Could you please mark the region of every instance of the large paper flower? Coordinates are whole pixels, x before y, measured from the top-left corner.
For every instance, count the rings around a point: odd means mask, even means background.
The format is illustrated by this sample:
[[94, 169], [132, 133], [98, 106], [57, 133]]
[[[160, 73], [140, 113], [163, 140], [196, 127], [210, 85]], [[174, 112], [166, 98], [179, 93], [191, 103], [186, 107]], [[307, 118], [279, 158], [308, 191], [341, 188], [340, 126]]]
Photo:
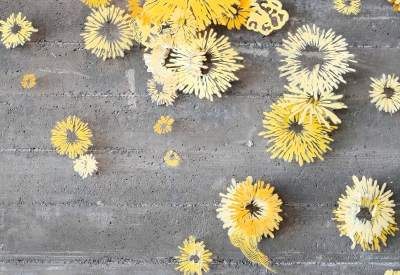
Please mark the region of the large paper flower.
[[222, 14], [222, 16], [218, 18], [218, 23], [222, 25], [226, 25], [228, 29], [232, 29], [235, 28], [239, 30], [242, 25], [244, 25], [245, 26], [250, 15], [250, 13], [254, 11], [254, 9], [252, 6], [256, 2], [253, 0], [240, 0], [239, 4], [235, 6], [236, 12], [227, 14]]
[[95, 158], [92, 154], [86, 154], [88, 155], [83, 155], [78, 158], [79, 159], [74, 160], [74, 169], [82, 178], [86, 178], [89, 174], [91, 176], [93, 172], [97, 171], [97, 162]]
[[209, 250], [205, 249], [205, 245], [201, 242], [196, 242], [194, 236], [189, 236], [189, 239], [183, 241], [184, 247], [179, 247], [182, 256], [175, 256], [176, 259], [178, 259], [179, 265], [174, 269], [181, 271], [185, 275], [202, 275], [202, 272], [208, 272], [209, 268], [208, 263], [212, 262], [211, 256], [212, 254]]
[[102, 5], [109, 5], [109, 0], [82, 0], [80, 1], [87, 5], [91, 8], [97, 8], [101, 6]]
[[334, 0], [334, 9], [335, 9], [339, 12], [347, 15], [356, 14], [358, 14], [360, 11], [360, 4], [361, 6], [360, 0]]
[[[400, 84], [398, 81], [399, 77], [392, 76], [383, 74], [381, 79], [370, 78], [373, 82], [370, 86], [374, 89], [369, 92], [371, 98], [371, 103], [375, 103], [376, 108], [380, 110], [379, 111], [383, 110], [392, 114], [400, 109]], [[392, 95], [388, 96], [386, 93], [387, 90], [392, 91]]]
[[33, 32], [37, 32], [38, 30], [33, 28], [32, 23], [26, 20], [25, 15], [24, 17], [20, 11], [15, 17], [14, 13], [9, 16], [6, 21], [0, 20], [0, 31], [2, 35], [1, 41], [8, 49], [17, 47], [19, 45], [24, 45], [26, 41], [30, 41], [30, 37]]
[[[336, 220], [340, 223], [338, 227], [341, 233], [340, 236], [346, 235], [351, 239], [353, 243], [351, 248], [354, 249], [357, 244], [360, 244], [363, 250], [376, 250], [380, 251], [380, 241], [386, 246], [387, 234], [394, 236], [394, 232], [398, 230], [396, 226], [394, 209], [395, 205], [393, 200], [389, 200], [393, 193], [390, 191], [384, 191], [386, 183], [383, 184], [382, 188], [378, 187], [376, 179], [373, 183], [372, 178], [366, 179], [365, 175], [360, 182], [356, 176], [353, 176], [354, 185], [351, 187], [347, 186], [346, 195], [342, 195], [338, 202], [339, 207], [333, 211]], [[366, 209], [369, 217], [358, 217], [362, 209]]]

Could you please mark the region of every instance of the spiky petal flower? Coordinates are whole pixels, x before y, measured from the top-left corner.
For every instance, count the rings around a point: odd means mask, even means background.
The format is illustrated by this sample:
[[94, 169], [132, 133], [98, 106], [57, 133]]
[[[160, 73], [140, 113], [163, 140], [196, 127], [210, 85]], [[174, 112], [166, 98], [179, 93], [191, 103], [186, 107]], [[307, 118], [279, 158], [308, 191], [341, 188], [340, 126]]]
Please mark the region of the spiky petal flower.
[[174, 121], [174, 119], [169, 117], [170, 116], [163, 117], [165, 116], [161, 116], [161, 117], [153, 128], [154, 128], [154, 132], [156, 132], [159, 134], [163, 134], [172, 131], [172, 126], [171, 126]]
[[299, 123], [300, 115], [298, 114], [291, 116], [291, 108], [278, 106], [285, 102], [281, 99], [271, 105], [272, 111], [270, 112], [264, 112], [265, 118], [263, 121], [263, 127], [267, 130], [258, 134], [270, 140], [268, 141], [274, 144], [265, 151], [274, 153], [272, 154], [271, 159], [278, 157], [290, 163], [294, 157], [301, 167], [304, 161], [308, 163], [313, 162], [316, 157], [323, 160], [322, 154], [331, 149], [328, 145], [333, 139], [328, 134], [338, 127], [334, 126], [326, 127], [325, 125], [318, 122], [317, 118], [313, 117], [311, 123], [307, 114], [302, 123]]
[[398, 11], [400, 8], [400, 0], [388, 0], [390, 4], [391, 3], [393, 5], [394, 11]]
[[78, 159], [74, 160], [74, 170], [79, 173], [79, 174], [82, 178], [86, 178], [89, 174], [91, 176], [93, 172], [97, 171], [97, 162], [95, 158], [92, 154], [88, 154], [84, 155], [81, 155]]
[[36, 79], [34, 75], [35, 74], [27, 74], [23, 76], [23, 80], [22, 80], [21, 84], [23, 87], [24, 88], [29, 89], [35, 86], [36, 84]]
[[[129, 50], [133, 44], [134, 34], [132, 26], [130, 24], [131, 20], [127, 14], [124, 14], [124, 10], [123, 10], [113, 5], [106, 7], [101, 5], [98, 10], [92, 9], [92, 13], [87, 17], [87, 21], [85, 24], [84, 32], [80, 35], [84, 37], [85, 45], [85, 49], [89, 50], [98, 57], [102, 57], [104, 60], [108, 58], [114, 58], [118, 56], [123, 57], [124, 55], [124, 50]], [[113, 28], [117, 30], [111, 33]]]
[[109, 0], [81, 0], [81, 2], [82, 2], [91, 8], [97, 8], [101, 6], [102, 5], [109, 5]]
[[[353, 243], [351, 248], [354, 249], [357, 244], [360, 244], [363, 250], [376, 250], [380, 251], [380, 241], [386, 246], [387, 234], [394, 236], [394, 232], [398, 230], [395, 220], [394, 201], [389, 199], [393, 194], [390, 190], [385, 192], [386, 183], [383, 184], [382, 188], [378, 187], [376, 179], [374, 183], [372, 178], [367, 179], [364, 175], [361, 181], [355, 176], [353, 176], [354, 185], [351, 187], [347, 186], [346, 195], [342, 195], [338, 202], [339, 207], [333, 211], [336, 220], [340, 223], [338, 227], [341, 232], [340, 236], [346, 235], [351, 239]], [[371, 214], [369, 218], [357, 217], [363, 207]]]
[[177, 91], [177, 84], [174, 78], [170, 78], [162, 77], [156, 74], [152, 79], [149, 79], [147, 85], [149, 94], [152, 102], [158, 104], [156, 105], [161, 105], [165, 104], [167, 106], [172, 105], [175, 100], [177, 96], [176, 89]]
[[334, 0], [334, 9], [335, 9], [339, 12], [348, 15], [354, 14], [354, 15], [359, 13], [360, 11], [360, 4], [361, 6], [360, 0]]
[[233, 8], [237, 9], [235, 13], [226, 14], [222, 14], [222, 16], [218, 18], [218, 23], [222, 25], [226, 25], [228, 29], [232, 29], [235, 28], [239, 30], [240, 30], [241, 26], [246, 26], [247, 21], [248, 17], [249, 19], [250, 13], [254, 11], [254, 8], [251, 6], [256, 2], [253, 0], [240, 0], [239, 4]]
[[[372, 82], [371, 86], [373, 90], [369, 92], [371, 98], [371, 103], [375, 103], [376, 108], [380, 110], [379, 111], [383, 110], [392, 114], [400, 109], [400, 84], [398, 81], [399, 77], [392, 76], [383, 74], [381, 79], [376, 79], [371, 77]], [[390, 89], [394, 92], [389, 98], [385, 93], [385, 89]]]
[[179, 163], [180, 158], [178, 154], [172, 150], [170, 150], [165, 154], [164, 158], [164, 162], [165, 161], [167, 165], [172, 166], [177, 166]]
[[[193, 236], [189, 236], [189, 239], [183, 241], [184, 247], [179, 247], [181, 254], [180, 256], [175, 256], [176, 259], [178, 259], [179, 265], [174, 269], [181, 271], [185, 275], [202, 275], [203, 270], [205, 273], [209, 271], [208, 263], [212, 262], [211, 255], [213, 254], [209, 250], [205, 249], [205, 245], [201, 242], [197, 242]], [[197, 261], [192, 258], [197, 257]]]
[[197, 24], [195, 18], [190, 10], [185, 11], [179, 8], [177, 8], [172, 14], [168, 21], [170, 28], [171, 33], [174, 37], [177, 42], [185, 42], [195, 37], [197, 28]]
[[[2, 34], [1, 41], [5, 46], [8, 49], [17, 47], [19, 45], [24, 45], [26, 41], [30, 41], [30, 37], [33, 32], [37, 32], [38, 30], [33, 28], [32, 23], [26, 20], [25, 15], [24, 17], [20, 11], [15, 17], [14, 13], [9, 16], [6, 21], [0, 20], [0, 31]], [[14, 32], [13, 28], [18, 28], [17, 32]]]

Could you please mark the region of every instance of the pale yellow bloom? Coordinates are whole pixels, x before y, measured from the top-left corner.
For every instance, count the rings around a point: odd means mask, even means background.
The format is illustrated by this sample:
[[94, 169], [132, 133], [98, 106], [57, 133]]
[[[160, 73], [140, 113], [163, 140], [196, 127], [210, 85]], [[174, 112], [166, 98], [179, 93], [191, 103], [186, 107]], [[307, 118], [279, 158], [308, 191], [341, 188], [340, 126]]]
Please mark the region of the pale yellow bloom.
[[86, 178], [89, 174], [91, 176], [93, 172], [97, 171], [97, 162], [95, 158], [92, 154], [88, 155], [89, 154], [85, 155], [82, 155], [77, 159], [74, 162], [74, 170], [79, 173], [79, 174], [82, 178]]
[[400, 271], [387, 270], [384, 275], [400, 275]]
[[35, 74], [27, 74], [25, 75], [24, 75], [23, 79], [21, 83], [21, 84], [23, 87], [24, 88], [29, 89], [35, 86], [36, 84], [36, 79], [34, 75]]
[[[380, 111], [384, 110], [385, 112], [389, 112], [391, 115], [400, 109], [400, 84], [398, 81], [399, 77], [392, 76], [383, 74], [381, 79], [370, 78], [373, 82], [370, 86], [374, 89], [369, 92], [371, 98], [371, 103], [375, 103], [376, 108]], [[393, 90], [393, 95], [387, 97], [385, 93], [385, 88]]]
[[161, 116], [161, 117], [157, 122], [155, 126], [153, 127], [155, 132], [159, 134], [163, 134], [172, 131], [172, 125], [174, 121], [174, 119], [169, 117], [170, 116], [163, 117], [165, 116]]
[[177, 8], [171, 15], [168, 21], [170, 28], [171, 33], [177, 42], [185, 42], [190, 39], [196, 36], [197, 24], [195, 18], [190, 10], [185, 11], [179, 8]]
[[334, 9], [335, 9], [339, 12], [347, 15], [356, 14], [358, 14], [360, 11], [360, 4], [361, 6], [360, 0], [334, 0]]
[[109, 5], [109, 0], [82, 0], [80, 1], [87, 5], [91, 8], [97, 8], [101, 6], [102, 5]]
[[[346, 235], [351, 239], [353, 243], [351, 248], [354, 249], [357, 244], [360, 244], [363, 250], [376, 250], [380, 251], [380, 241], [386, 246], [387, 234], [394, 236], [394, 232], [398, 230], [396, 226], [394, 209], [395, 205], [394, 201], [388, 199], [394, 194], [390, 191], [384, 191], [386, 183], [383, 184], [382, 188], [378, 187], [376, 179], [373, 183], [372, 178], [366, 179], [365, 175], [360, 182], [356, 176], [353, 176], [354, 185], [351, 187], [347, 186], [346, 195], [342, 195], [338, 202], [339, 207], [333, 211], [336, 217], [332, 219], [341, 223], [337, 226], [341, 232], [340, 236]], [[362, 208], [366, 208], [369, 211], [370, 219], [357, 217]]]
[[158, 104], [156, 105], [161, 105], [165, 104], [167, 106], [172, 105], [175, 100], [177, 96], [176, 89], [177, 91], [177, 84], [174, 78], [166, 78], [159, 75], [154, 75], [153, 79], [149, 79], [147, 85], [149, 94], [152, 102]]
[[258, 134], [270, 140], [268, 141], [274, 144], [265, 151], [273, 153], [271, 159], [278, 157], [290, 163], [294, 157], [301, 167], [304, 161], [308, 163], [313, 162], [316, 157], [323, 160], [322, 154], [331, 149], [328, 144], [334, 140], [327, 134], [338, 127], [334, 126], [326, 127], [325, 125], [318, 122], [317, 118], [313, 117], [311, 123], [307, 114], [302, 123], [299, 123], [300, 115], [298, 114], [291, 116], [291, 109], [287, 107], [279, 107], [285, 101], [281, 99], [271, 105], [272, 112], [264, 112], [265, 118], [263, 121], [263, 127], [267, 130]]
[[74, 116], [73, 117], [69, 116], [65, 121], [57, 122], [56, 128], [52, 130], [52, 135], [51, 140], [52, 144], [56, 147], [57, 152], [62, 155], [66, 154], [72, 159], [76, 158], [79, 155], [83, 155], [87, 150], [90, 145], [92, 145], [90, 138], [92, 135], [91, 130], [87, 126], [88, 124], [83, 122], [78, 118]]
[[170, 150], [165, 154], [164, 158], [164, 162], [165, 161], [167, 165], [172, 166], [177, 166], [179, 163], [180, 158], [178, 154], [172, 150]]
[[[6, 21], [0, 20], [0, 31], [2, 35], [1, 41], [8, 49], [17, 47], [19, 45], [24, 45], [26, 41], [30, 41], [30, 37], [33, 32], [37, 32], [38, 30], [33, 28], [32, 23], [26, 20], [25, 15], [24, 17], [20, 11], [15, 17], [14, 13], [9, 16]], [[14, 29], [16, 28], [18, 29], [15, 32]]]
[[400, 0], [388, 0], [390, 4], [391, 3], [393, 5], [394, 11], [398, 11], [400, 8]]
[[245, 26], [250, 15], [255, 9], [251, 6], [255, 5], [255, 1], [253, 0], [240, 0], [239, 4], [233, 8], [237, 9], [235, 13], [231, 13], [227, 15], [224, 12], [221, 17], [218, 18], [218, 23], [222, 25], [226, 25], [228, 29], [232, 29], [235, 28], [239, 30], [241, 26]]
[[98, 10], [92, 9], [92, 13], [87, 17], [87, 21], [85, 24], [84, 32], [80, 35], [84, 37], [85, 45], [85, 49], [89, 50], [98, 57], [102, 57], [104, 60], [108, 58], [114, 58], [118, 56], [123, 57], [124, 55], [124, 50], [129, 50], [133, 44], [134, 34], [133, 28], [130, 24], [131, 20], [127, 14], [124, 14], [124, 10], [123, 10], [113, 5], [106, 7], [101, 5]]
[[254, 9], [247, 20], [247, 29], [256, 31], [261, 33], [266, 36], [272, 32], [281, 29], [288, 20], [289, 16], [288, 12], [282, 8], [282, 3], [278, 0], [269, 0], [266, 2], [254, 3]]
[[201, 242], [196, 242], [194, 236], [189, 236], [189, 239], [183, 241], [184, 247], [179, 247], [182, 256], [175, 256], [176, 259], [178, 259], [179, 265], [174, 269], [181, 271], [185, 275], [200, 275], [209, 271], [208, 263], [212, 262], [211, 256], [212, 254], [209, 250], [205, 249], [205, 245]]

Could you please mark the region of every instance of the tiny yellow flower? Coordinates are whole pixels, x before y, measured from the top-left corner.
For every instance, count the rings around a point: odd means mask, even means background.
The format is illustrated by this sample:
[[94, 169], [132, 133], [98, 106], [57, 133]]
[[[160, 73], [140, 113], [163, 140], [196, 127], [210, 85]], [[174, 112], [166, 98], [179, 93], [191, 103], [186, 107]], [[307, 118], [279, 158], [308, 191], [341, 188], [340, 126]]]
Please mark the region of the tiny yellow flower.
[[14, 48], [19, 45], [24, 45], [26, 41], [30, 41], [30, 37], [33, 32], [37, 32], [38, 30], [33, 28], [32, 23], [26, 20], [25, 15], [24, 17], [20, 11], [16, 16], [12, 14], [8, 17], [6, 21], [0, 20], [0, 32], [2, 32], [2, 36], [1, 41], [7, 49]]
[[81, 2], [82, 2], [91, 8], [97, 8], [101, 6], [102, 5], [109, 5], [109, 0], [81, 0]]
[[74, 170], [79, 173], [79, 174], [82, 178], [86, 178], [89, 174], [91, 176], [93, 172], [97, 171], [97, 162], [95, 158], [92, 154], [88, 154], [90, 155], [82, 155], [77, 159], [74, 162]]
[[339, 12], [347, 15], [356, 14], [358, 14], [360, 11], [360, 4], [361, 6], [360, 0], [334, 0], [334, 9], [335, 9]]
[[156, 132], [159, 134], [163, 134], [172, 131], [172, 124], [174, 121], [174, 119], [173, 118], [169, 118], [169, 116], [163, 117], [165, 116], [161, 116], [161, 119], [159, 119], [154, 127], [154, 132]]
[[179, 163], [180, 158], [178, 154], [172, 150], [170, 150], [165, 154], [164, 158], [164, 162], [165, 161], [167, 165], [172, 166], [177, 166]]
[[185, 275], [202, 275], [203, 270], [205, 273], [209, 271], [208, 263], [212, 262], [211, 256], [212, 254], [209, 250], [205, 249], [205, 245], [201, 242], [196, 242], [194, 236], [189, 236], [189, 239], [183, 241], [184, 247], [179, 247], [181, 254], [180, 256], [175, 256], [176, 259], [178, 259], [179, 265], [174, 269], [181, 271]]
[[24, 75], [23, 79], [21, 83], [21, 84], [23, 87], [24, 88], [29, 89], [35, 86], [36, 84], [36, 79], [34, 75], [35, 74], [27, 74], [25, 75]]
[[[370, 78], [373, 82], [370, 86], [374, 89], [369, 92], [371, 98], [371, 103], [375, 103], [376, 108], [380, 111], [384, 110], [386, 112], [392, 114], [400, 109], [400, 84], [398, 80], [400, 78], [398, 77], [383, 74], [381, 79]], [[384, 89], [388, 89], [392, 91], [392, 95], [387, 96]]]

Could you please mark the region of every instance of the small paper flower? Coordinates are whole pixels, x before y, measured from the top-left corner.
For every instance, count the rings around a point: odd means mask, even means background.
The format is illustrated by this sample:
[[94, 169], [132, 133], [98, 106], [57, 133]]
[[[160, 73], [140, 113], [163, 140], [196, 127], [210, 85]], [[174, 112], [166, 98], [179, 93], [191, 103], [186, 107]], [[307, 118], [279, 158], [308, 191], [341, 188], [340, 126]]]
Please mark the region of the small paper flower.
[[[85, 49], [89, 50], [98, 57], [102, 57], [104, 60], [108, 58], [114, 58], [118, 56], [123, 57], [124, 55], [124, 50], [129, 50], [133, 44], [134, 34], [132, 26], [130, 24], [131, 20], [128, 15], [124, 14], [123, 10], [113, 5], [106, 7], [101, 5], [98, 10], [92, 9], [92, 13], [87, 17], [87, 21], [85, 24], [84, 32], [80, 35], [84, 37], [85, 45]], [[112, 28], [116, 29], [111, 35]]]
[[179, 8], [177, 8], [172, 14], [167, 23], [170, 25], [170, 30], [176, 41], [180, 41], [185, 42], [190, 39], [196, 36], [197, 24], [195, 18], [190, 10], [185, 11]]
[[244, 25], [245, 26], [250, 15], [250, 13], [254, 11], [255, 10], [251, 6], [255, 4], [254, 0], [240, 0], [239, 4], [235, 6], [234, 7], [236, 11], [237, 12], [226, 15], [227, 14], [222, 14], [222, 16], [218, 18], [218, 23], [222, 25], [226, 25], [228, 29], [232, 29], [235, 28], [239, 30], [242, 25]]
[[2, 36], [1, 41], [8, 49], [17, 47], [19, 45], [24, 45], [26, 41], [30, 41], [30, 37], [33, 32], [37, 32], [38, 30], [33, 28], [32, 23], [26, 20], [25, 15], [24, 17], [20, 11], [15, 17], [14, 13], [9, 16], [6, 21], [0, 20], [0, 32], [2, 32]]
[[81, 2], [82, 2], [91, 8], [97, 8], [101, 6], [102, 5], [109, 5], [109, 0], [81, 0]]
[[[382, 188], [378, 187], [376, 179], [374, 183], [372, 178], [366, 179], [365, 175], [360, 182], [356, 176], [352, 177], [354, 184], [352, 187], [347, 186], [346, 195], [342, 195], [338, 202], [339, 207], [333, 211], [336, 217], [332, 219], [341, 223], [337, 226], [341, 233], [340, 236], [346, 235], [351, 239], [353, 243], [351, 248], [354, 249], [357, 244], [360, 244], [363, 250], [375, 250], [380, 251], [380, 241], [386, 246], [387, 234], [394, 236], [394, 232], [398, 230], [395, 220], [394, 201], [388, 199], [394, 194], [390, 191], [383, 192], [387, 183], [383, 184]], [[357, 216], [364, 207], [369, 213], [371, 218], [360, 218]]]
[[398, 11], [400, 8], [400, 0], [388, 0], [390, 4], [391, 3], [393, 5], [394, 11]]
[[163, 134], [172, 131], [172, 127], [171, 125], [173, 124], [174, 120], [173, 118], [169, 118], [169, 116], [163, 117], [165, 116], [161, 116], [161, 117], [153, 128], [154, 128], [154, 132], [156, 132], [159, 134]]
[[36, 79], [34, 75], [35, 74], [27, 74], [25, 75], [24, 75], [23, 79], [21, 83], [21, 84], [23, 87], [24, 88], [29, 89], [35, 86], [36, 84]]
[[90, 145], [92, 145], [90, 138], [92, 135], [91, 130], [87, 126], [88, 124], [83, 122], [75, 116], [69, 116], [65, 121], [57, 122], [56, 128], [52, 130], [52, 136], [51, 140], [52, 144], [56, 147], [57, 152], [62, 155], [66, 154], [72, 159], [76, 158], [79, 155], [83, 155], [87, 150]]
[[387, 270], [384, 275], [400, 275], [400, 271]]
[[79, 174], [83, 179], [87, 177], [89, 175], [91, 176], [93, 172], [97, 171], [97, 162], [95, 158], [92, 154], [88, 154], [90, 155], [82, 155], [77, 159], [74, 162], [74, 170], [79, 173]]
[[172, 166], [177, 166], [179, 163], [180, 158], [178, 154], [172, 150], [170, 150], [165, 154], [164, 158], [164, 162], [165, 161], [167, 165]]
[[[341, 74], [352, 72], [356, 70], [349, 68], [348, 61], [356, 62], [350, 58], [355, 57], [347, 51], [347, 44], [344, 38], [340, 36], [336, 36], [334, 31], [330, 30], [326, 31], [314, 26], [305, 25], [298, 29], [294, 35], [289, 32], [289, 40], [283, 40], [283, 47], [276, 50], [285, 58], [281, 61], [287, 63], [278, 69], [282, 72], [280, 76], [286, 76], [291, 85], [295, 86], [299, 85], [304, 90], [317, 92], [330, 91], [334, 88], [338, 88], [338, 82], [346, 83]], [[303, 66], [300, 57], [302, 57], [307, 47], [316, 47], [323, 56], [323, 64], [317, 64], [311, 69]]]
[[281, 99], [271, 105], [272, 111], [270, 112], [264, 112], [265, 118], [263, 121], [263, 127], [267, 130], [264, 132], [260, 132], [259, 135], [270, 140], [268, 141], [274, 144], [265, 151], [274, 153], [272, 154], [271, 159], [278, 157], [290, 163], [294, 157], [301, 167], [304, 161], [308, 163], [313, 162], [316, 157], [323, 160], [322, 154], [331, 149], [328, 145], [333, 140], [328, 134], [338, 127], [334, 126], [327, 127], [323, 124], [320, 124], [317, 119], [313, 117], [310, 124], [309, 114], [305, 116], [303, 123], [299, 123], [300, 115], [298, 114], [291, 116], [291, 112], [290, 108], [278, 106], [285, 102]]
[[[369, 92], [371, 98], [371, 103], [375, 103], [376, 108], [380, 111], [384, 110], [386, 112], [392, 114], [399, 110], [400, 106], [400, 84], [398, 81], [399, 77], [392, 76], [383, 74], [380, 80], [373, 78], [370, 79], [374, 82], [370, 86], [374, 89]], [[389, 98], [385, 93], [385, 89], [392, 89], [393, 93]]]
[[356, 14], [358, 14], [360, 11], [360, 0], [334, 0], [334, 9], [335, 9], [339, 12], [347, 15]]
[[194, 236], [189, 236], [189, 239], [183, 241], [184, 247], [179, 247], [182, 256], [175, 256], [176, 259], [178, 259], [179, 265], [175, 269], [180, 271], [185, 275], [202, 275], [203, 270], [205, 273], [209, 271], [208, 263], [212, 262], [211, 256], [212, 254], [209, 250], [205, 249], [205, 245], [201, 242], [196, 242]]
[[167, 106], [171, 105], [175, 100], [177, 96], [176, 89], [177, 91], [177, 84], [175, 80], [170, 78], [164, 78], [156, 74], [152, 79], [149, 79], [147, 84], [148, 90], [152, 102], [158, 104], [156, 105], [161, 105], [165, 104]]

